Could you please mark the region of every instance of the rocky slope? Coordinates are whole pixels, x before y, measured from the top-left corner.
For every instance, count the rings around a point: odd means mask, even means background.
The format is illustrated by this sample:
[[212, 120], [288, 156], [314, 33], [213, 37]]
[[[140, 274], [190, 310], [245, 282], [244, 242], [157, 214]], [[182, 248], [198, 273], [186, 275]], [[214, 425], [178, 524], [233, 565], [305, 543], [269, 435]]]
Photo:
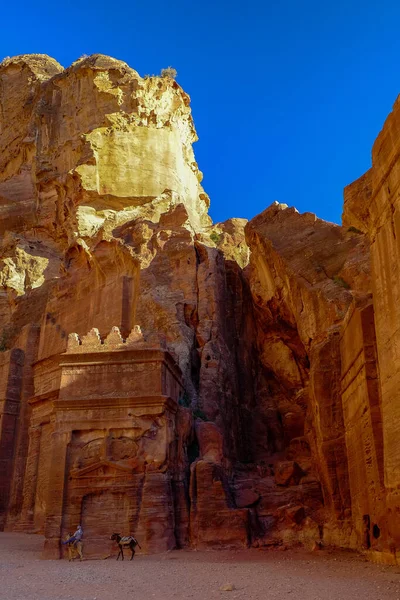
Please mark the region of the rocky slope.
[[[175, 458], [173, 489], [176, 515], [175, 532], [169, 532], [168, 544], [181, 546], [252, 545], [332, 543], [366, 550], [375, 559], [393, 561], [400, 546], [400, 531], [389, 516], [399, 511], [396, 392], [397, 270], [396, 258], [398, 123], [400, 111], [397, 104], [375, 146], [371, 171], [346, 190], [343, 228], [276, 203], [248, 223], [240, 218], [213, 225], [207, 213], [209, 203], [191, 145], [197, 140], [186, 92], [170, 77], [142, 77], [122, 61], [99, 55], [81, 59], [65, 69], [46, 55], [30, 55], [4, 60], [0, 67], [0, 335], [0, 465], [0, 524], [7, 529], [27, 529], [22, 502], [31, 460], [28, 439], [32, 431], [30, 399], [34, 393], [32, 367], [37, 361], [52, 360], [65, 352], [69, 333], [85, 334], [94, 326], [102, 339], [117, 325], [124, 339], [138, 323], [146, 340], [160, 338], [182, 371], [184, 391], [175, 424], [180, 449]], [[41, 501], [41, 515], [46, 511], [46, 494], [32, 490], [32, 503]], [[40, 457], [50, 452], [48, 435], [42, 435]], [[38, 521], [32, 516], [28, 530], [43, 530]], [[151, 516], [152, 506], [142, 507]]]

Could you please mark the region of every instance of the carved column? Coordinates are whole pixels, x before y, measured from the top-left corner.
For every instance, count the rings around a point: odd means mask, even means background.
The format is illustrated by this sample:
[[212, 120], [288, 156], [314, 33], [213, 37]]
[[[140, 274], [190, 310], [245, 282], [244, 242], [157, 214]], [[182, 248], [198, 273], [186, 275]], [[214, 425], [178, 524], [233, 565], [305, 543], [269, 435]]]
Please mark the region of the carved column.
[[33, 528], [34, 524], [34, 513], [38, 471], [40, 452], [40, 445], [42, 428], [39, 426], [37, 427], [30, 428], [29, 433], [29, 441], [28, 456], [26, 465], [24, 482], [25, 482], [24, 488], [22, 509], [21, 528], [28, 530]]
[[62, 523], [64, 497], [66, 474], [65, 472], [68, 447], [71, 437], [71, 432], [54, 432], [52, 439], [52, 457], [49, 481], [49, 487], [47, 505], [47, 513], [45, 527], [45, 541], [43, 554], [43, 558], [57, 559], [61, 557], [61, 552], [60, 543]]
[[22, 380], [23, 380], [24, 352], [19, 349], [15, 349], [10, 352], [5, 353], [5, 355], [0, 361], [0, 382], [1, 380], [0, 399], [0, 530], [3, 530], [7, 516], [9, 507], [10, 487], [13, 474], [16, 442], [18, 427], [18, 421], [20, 409]]
[[20, 410], [17, 420], [14, 466], [10, 489], [9, 505], [6, 526], [8, 530], [22, 530], [22, 510], [24, 495], [24, 480], [29, 447], [30, 410], [29, 399], [33, 397], [34, 393], [33, 370], [33, 363], [36, 361], [39, 341], [40, 327], [35, 325], [29, 325], [23, 328], [20, 337], [20, 344], [24, 349], [25, 355], [23, 371], [23, 375], [21, 383], [21, 397]]

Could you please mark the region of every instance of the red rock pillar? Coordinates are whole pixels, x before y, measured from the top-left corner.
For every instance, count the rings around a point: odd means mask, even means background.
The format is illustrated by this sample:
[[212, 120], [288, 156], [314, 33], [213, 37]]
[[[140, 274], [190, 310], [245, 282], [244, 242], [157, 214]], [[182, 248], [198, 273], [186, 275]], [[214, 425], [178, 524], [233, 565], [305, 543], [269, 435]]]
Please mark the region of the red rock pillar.
[[360, 303], [351, 308], [342, 327], [341, 344], [342, 377], [341, 381], [342, 399], [349, 473], [353, 525], [358, 537], [360, 547], [364, 543], [366, 524], [372, 528], [376, 523], [380, 529], [379, 539], [372, 536], [368, 547], [378, 548], [387, 536], [387, 521], [383, 516], [386, 511], [383, 480], [383, 440], [379, 382], [376, 358], [376, 344], [374, 322], [374, 313], [372, 304], [364, 305]]
[[139, 518], [136, 534], [145, 553], [153, 553], [164, 552], [172, 549], [176, 546], [174, 514], [171, 480], [168, 473], [156, 472], [146, 472]]
[[15, 441], [15, 452], [13, 474], [10, 484], [10, 493], [8, 511], [6, 526], [6, 530], [23, 530], [22, 517], [22, 511], [24, 496], [25, 475], [27, 463], [29, 444], [29, 437], [31, 407], [28, 400], [34, 396], [33, 371], [33, 364], [36, 360], [38, 347], [40, 327], [33, 325], [27, 325], [22, 330], [18, 339], [18, 347], [25, 352], [25, 356], [21, 384], [21, 400], [19, 414], [17, 419], [17, 423]]
[[7, 352], [0, 362], [0, 530], [3, 530], [8, 513], [11, 481], [13, 473], [16, 438], [20, 408], [22, 378], [24, 362], [24, 352], [19, 349], [15, 349]]
[[25, 531], [33, 528], [34, 524], [34, 511], [36, 491], [39, 460], [40, 452], [41, 430], [41, 426], [29, 428], [29, 442], [28, 455], [25, 472], [25, 480], [21, 519], [21, 526]]
[[50, 559], [59, 559], [61, 556], [61, 548], [60, 544], [63, 512], [64, 494], [66, 474], [65, 471], [68, 446], [71, 436], [71, 432], [55, 432], [53, 436], [51, 449], [52, 453], [51, 470], [49, 480], [49, 487], [47, 505], [47, 513], [45, 527], [45, 541], [43, 553], [43, 558]]

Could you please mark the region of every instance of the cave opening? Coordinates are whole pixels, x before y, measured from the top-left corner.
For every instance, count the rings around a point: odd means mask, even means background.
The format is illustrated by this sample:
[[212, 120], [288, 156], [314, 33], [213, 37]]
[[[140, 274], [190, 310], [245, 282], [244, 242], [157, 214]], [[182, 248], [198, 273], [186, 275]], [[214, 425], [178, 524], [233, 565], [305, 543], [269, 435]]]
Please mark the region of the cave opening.
[[376, 524], [374, 524], [373, 527], [373, 536], [376, 540], [377, 539], [380, 537], [380, 529], [378, 525]]

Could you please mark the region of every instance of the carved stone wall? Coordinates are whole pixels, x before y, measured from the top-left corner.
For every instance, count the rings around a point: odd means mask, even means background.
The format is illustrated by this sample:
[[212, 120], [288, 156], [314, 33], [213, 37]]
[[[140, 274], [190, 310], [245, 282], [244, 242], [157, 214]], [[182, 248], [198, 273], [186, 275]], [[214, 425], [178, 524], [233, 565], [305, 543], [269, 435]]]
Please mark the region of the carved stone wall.
[[[400, 353], [400, 272], [399, 268], [400, 210], [399, 188], [400, 184], [400, 101], [398, 97], [372, 149], [372, 167], [366, 174], [345, 189], [343, 221], [346, 225], [366, 233], [371, 244], [371, 280], [376, 338], [376, 354], [378, 367], [379, 407], [382, 431], [382, 449], [377, 448], [380, 483], [384, 491], [378, 494], [369, 526], [371, 549], [376, 559], [392, 562], [400, 559], [400, 527], [399, 523], [400, 507]], [[376, 527], [373, 536], [374, 520]], [[376, 424], [380, 421], [373, 417]], [[379, 484], [376, 476], [375, 485]], [[381, 453], [384, 457], [379, 461]]]
[[176, 545], [172, 477], [179, 478], [181, 469], [173, 461], [179, 450], [175, 447], [177, 435], [175, 424], [179, 398], [182, 394], [181, 373], [171, 357], [160, 345], [159, 341], [145, 342], [139, 328], [135, 328], [125, 341], [118, 330], [115, 326], [103, 341], [95, 329], [81, 339], [75, 334], [70, 335], [66, 354], [38, 361], [35, 366], [35, 394], [31, 401], [32, 410], [20, 526], [26, 530], [44, 532], [46, 538], [44, 556], [50, 558], [60, 557], [60, 540], [81, 522], [85, 532], [85, 553], [89, 556], [103, 556], [113, 551], [109, 536], [114, 532], [125, 534], [139, 531], [144, 552], [154, 552], [170, 549]]
[[[383, 475], [383, 443], [380, 392], [377, 368], [377, 353], [373, 306], [370, 298], [359, 302], [355, 302], [351, 308], [344, 324], [340, 343], [342, 364], [341, 390], [350, 484], [352, 519], [357, 537], [357, 546], [366, 550], [379, 548], [387, 544], [387, 535], [385, 514], [386, 510]], [[377, 526], [379, 530], [379, 537], [373, 534]]]
[[142, 77], [127, 64], [102, 55], [81, 58], [66, 69], [45, 55], [26, 55], [2, 61], [0, 71], [0, 528], [46, 533], [45, 556], [60, 556], [60, 537], [83, 520], [88, 554], [103, 556], [111, 551], [105, 534], [112, 528], [128, 528], [139, 535], [145, 552], [185, 546], [257, 546], [316, 541], [361, 549], [378, 561], [399, 562], [400, 545], [399, 383], [400, 379], [399, 189], [400, 100], [396, 104], [375, 144], [371, 170], [346, 189], [342, 227], [276, 203], [248, 223], [242, 218], [213, 224], [207, 213], [209, 201], [200, 183], [202, 177], [191, 147], [197, 138], [190, 111], [190, 99], [177, 82], [167, 77]]
[[23, 375], [24, 351], [16, 349], [0, 355], [0, 468], [0, 528], [4, 527], [4, 522], [9, 502], [16, 449], [16, 445], [21, 399]]

